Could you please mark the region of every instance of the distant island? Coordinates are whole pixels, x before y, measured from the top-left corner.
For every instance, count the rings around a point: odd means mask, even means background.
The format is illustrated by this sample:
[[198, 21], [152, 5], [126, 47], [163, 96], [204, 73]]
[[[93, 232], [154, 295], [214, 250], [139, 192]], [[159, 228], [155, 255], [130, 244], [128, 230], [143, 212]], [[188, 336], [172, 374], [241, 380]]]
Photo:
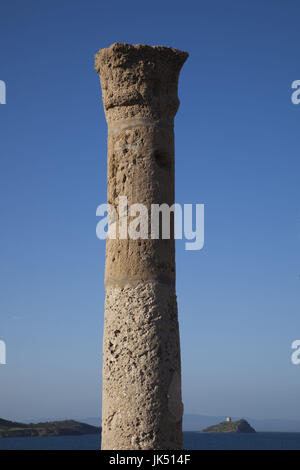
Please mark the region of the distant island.
[[235, 421], [227, 420], [220, 423], [219, 424], [210, 426], [206, 428], [201, 431], [203, 433], [254, 433], [256, 432], [245, 419], [241, 419], [237, 421]]
[[27, 424], [0, 419], [0, 438], [11, 437], [25, 437], [48, 436], [76, 435], [93, 434], [101, 433], [101, 428], [84, 423], [78, 422], [74, 420], [69, 420], [48, 422], [34, 423]]

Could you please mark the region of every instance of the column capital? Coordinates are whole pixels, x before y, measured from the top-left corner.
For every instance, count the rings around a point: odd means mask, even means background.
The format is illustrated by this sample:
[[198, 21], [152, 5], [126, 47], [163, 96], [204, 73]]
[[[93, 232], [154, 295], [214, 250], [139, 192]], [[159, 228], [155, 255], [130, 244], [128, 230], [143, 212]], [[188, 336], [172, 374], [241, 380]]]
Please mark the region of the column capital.
[[107, 48], [100, 49], [95, 58], [95, 69], [100, 76], [104, 109], [108, 123], [125, 119], [138, 118], [172, 121], [177, 111], [179, 104], [177, 93], [179, 71], [188, 57], [188, 53], [171, 47], [143, 45], [139, 44], [135, 45], [116, 43]]

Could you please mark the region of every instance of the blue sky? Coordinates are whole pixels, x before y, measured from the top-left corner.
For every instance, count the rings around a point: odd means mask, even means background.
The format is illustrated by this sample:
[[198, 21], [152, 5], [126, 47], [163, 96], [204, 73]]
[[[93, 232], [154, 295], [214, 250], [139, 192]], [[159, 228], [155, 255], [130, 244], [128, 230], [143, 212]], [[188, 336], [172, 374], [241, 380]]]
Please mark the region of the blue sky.
[[300, 35], [299, 22], [300, 6], [298, 1], [258, 0], [153, 1], [147, 5], [137, 1], [112, 2], [74, 0], [30, 1], [13, 0], [2, 3], [0, 18], [0, 78], [7, 84], [7, 105], [0, 105], [0, 208], [1, 212], [0, 277], [0, 338], [7, 343], [7, 365], [0, 367], [0, 417], [19, 419], [96, 416], [100, 414], [101, 369], [101, 348], [104, 295], [104, 242], [96, 238], [96, 207], [106, 201], [106, 128], [98, 76], [93, 69], [94, 53], [114, 42], [140, 43], [171, 46], [188, 51], [190, 55], [180, 75], [179, 94], [181, 104], [176, 119], [176, 203], [205, 203], [205, 245], [202, 251], [184, 251], [184, 241], [177, 242], [177, 287], [181, 336], [184, 404], [186, 412], [210, 415], [250, 416], [254, 418], [299, 418], [300, 366], [291, 365], [291, 342], [300, 338], [300, 268], [299, 143], [300, 107], [291, 103], [291, 83], [300, 77], [299, 46]]

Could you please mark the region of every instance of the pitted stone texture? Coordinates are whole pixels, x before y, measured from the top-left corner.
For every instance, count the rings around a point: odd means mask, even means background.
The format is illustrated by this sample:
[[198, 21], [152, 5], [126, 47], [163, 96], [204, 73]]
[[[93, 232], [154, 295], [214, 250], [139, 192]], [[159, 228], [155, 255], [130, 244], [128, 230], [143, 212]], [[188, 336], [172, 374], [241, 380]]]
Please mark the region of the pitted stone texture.
[[[175, 289], [175, 267], [174, 222], [171, 218], [171, 239], [125, 239], [107, 239], [105, 276], [106, 294], [103, 358], [102, 449], [180, 449], [182, 445], [182, 418], [180, 350]], [[188, 54], [172, 48], [122, 44], [117, 43], [97, 53], [95, 63], [96, 70], [100, 75], [104, 107], [108, 128], [108, 201], [118, 213], [119, 196], [126, 196], [129, 206], [135, 203], [145, 204], [150, 215], [151, 204], [167, 204], [171, 206], [174, 202], [174, 140], [173, 121], [179, 104], [177, 89], [179, 72]], [[147, 231], [150, 235], [150, 217]]]
[[95, 69], [100, 74], [102, 89], [103, 102], [108, 122], [120, 119], [126, 119], [138, 116], [154, 119], [169, 119], [174, 117], [180, 104], [177, 96], [178, 76], [181, 68], [188, 56], [186, 52], [167, 47], [159, 46], [135, 45], [116, 43], [107, 48], [99, 50], [95, 58]]
[[[134, 126], [127, 129], [121, 129], [118, 133], [108, 136], [108, 202], [113, 206], [118, 214], [119, 195], [126, 195], [128, 204], [142, 203], [147, 207], [149, 216], [148, 223], [148, 234], [151, 235], [151, 204], [159, 204], [163, 202], [171, 206], [174, 200], [174, 133], [169, 129], [158, 127], [152, 124], [148, 126]], [[106, 283], [125, 280], [129, 276], [133, 279], [159, 279], [170, 282], [175, 280], [175, 267], [174, 240], [155, 240], [147, 239], [138, 241], [129, 239], [125, 240], [112, 240], [107, 240], [106, 261]], [[132, 219], [128, 219], [129, 224]]]
[[106, 293], [104, 339], [104, 348], [106, 352], [103, 367], [103, 373], [106, 378], [103, 387], [103, 411], [102, 424], [105, 429], [102, 439], [102, 449], [180, 449], [182, 445], [181, 432], [182, 406], [180, 388], [180, 361], [176, 298], [174, 290], [166, 285], [152, 281], [140, 283], [133, 287], [128, 285], [122, 288], [114, 287], [107, 288]]

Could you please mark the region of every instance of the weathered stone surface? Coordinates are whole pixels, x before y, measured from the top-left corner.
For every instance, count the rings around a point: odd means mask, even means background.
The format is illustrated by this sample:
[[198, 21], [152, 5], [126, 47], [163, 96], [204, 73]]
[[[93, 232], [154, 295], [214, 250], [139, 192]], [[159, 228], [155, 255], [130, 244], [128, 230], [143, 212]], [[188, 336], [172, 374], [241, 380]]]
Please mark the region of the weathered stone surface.
[[[180, 352], [175, 285], [175, 254], [174, 239], [166, 240], [138, 239], [107, 239], [105, 280], [106, 290], [103, 362], [102, 449], [180, 449], [182, 445], [182, 414]], [[128, 204], [141, 203], [150, 208], [151, 204], [174, 204], [174, 139], [173, 122], [179, 103], [177, 92], [178, 74], [188, 54], [171, 48], [156, 46], [117, 44], [97, 52], [95, 63], [96, 70], [100, 75], [104, 107], [108, 128], [108, 202], [118, 209], [118, 196], [127, 196]]]

